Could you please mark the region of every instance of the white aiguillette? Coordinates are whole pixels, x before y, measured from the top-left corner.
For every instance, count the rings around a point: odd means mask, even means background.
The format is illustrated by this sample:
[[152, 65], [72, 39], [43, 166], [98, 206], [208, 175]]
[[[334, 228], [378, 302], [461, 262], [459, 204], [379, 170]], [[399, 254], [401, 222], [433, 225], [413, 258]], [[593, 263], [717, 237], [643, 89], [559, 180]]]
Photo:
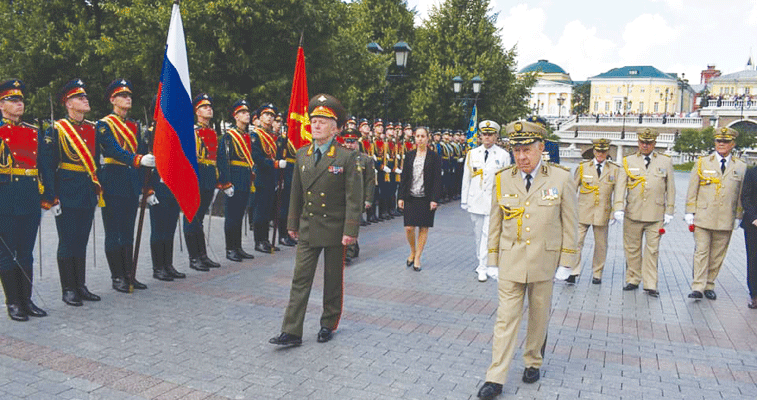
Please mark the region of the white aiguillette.
[[557, 280], [561, 280], [561, 281], [566, 279], [571, 275], [572, 271], [572, 269], [564, 266], [559, 266], [556, 271], [555, 274], [555, 279]]

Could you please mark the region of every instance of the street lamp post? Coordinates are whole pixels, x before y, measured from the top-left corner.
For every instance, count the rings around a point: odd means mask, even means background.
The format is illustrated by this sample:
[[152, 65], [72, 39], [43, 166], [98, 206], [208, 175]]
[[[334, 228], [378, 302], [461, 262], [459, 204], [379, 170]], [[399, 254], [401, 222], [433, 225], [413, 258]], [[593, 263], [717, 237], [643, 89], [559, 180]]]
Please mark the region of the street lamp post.
[[673, 93], [671, 93], [669, 88], [667, 88], [666, 87], [664, 95], [663, 93], [660, 93], [660, 99], [663, 100], [664, 98], [665, 102], [665, 109], [664, 113], [665, 115], [667, 114], [667, 110], [668, 100], [671, 99], [672, 99]]
[[678, 85], [681, 91], [680, 110], [680, 114], [683, 115], [683, 101], [685, 88], [687, 87], [688, 83], [688, 79], [685, 79], [685, 73], [681, 73], [681, 77], [678, 81]]
[[[407, 42], [401, 41], [392, 46], [395, 54], [395, 66], [399, 69], [399, 73], [395, 74], [389, 74], [389, 66], [387, 66], [385, 77], [385, 83], [383, 100], [384, 118], [388, 122], [388, 87], [390, 81], [400, 79], [406, 77], [405, 70], [409, 56], [412, 50]], [[372, 42], [367, 45], [367, 51], [376, 54], [381, 54], [384, 50], [377, 42]]]
[[478, 99], [483, 81], [478, 75], [470, 80], [474, 97], [466, 95], [461, 97], [460, 95], [464, 81], [460, 76], [456, 76], [452, 79], [453, 87], [453, 92], [455, 93], [455, 97], [454, 101], [459, 102], [464, 106], [464, 126], [467, 122], [468, 114], [468, 105], [472, 102], [474, 106], [477, 104], [477, 99]]
[[561, 109], [565, 99], [565, 98], [561, 96], [556, 99], [557, 100], [558, 108], [558, 118], [560, 118], [561, 114]]

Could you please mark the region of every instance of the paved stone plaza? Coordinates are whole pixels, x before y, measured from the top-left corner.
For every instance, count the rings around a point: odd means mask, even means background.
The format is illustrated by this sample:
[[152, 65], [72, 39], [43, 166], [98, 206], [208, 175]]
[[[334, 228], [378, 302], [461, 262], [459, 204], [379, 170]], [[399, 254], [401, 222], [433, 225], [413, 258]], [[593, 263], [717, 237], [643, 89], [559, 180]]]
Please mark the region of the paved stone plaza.
[[[150, 288], [127, 296], [112, 290], [104, 255], [102, 220], [97, 212], [97, 268], [90, 242], [87, 286], [104, 300], [75, 308], [62, 304], [55, 255], [57, 236], [52, 215], [44, 214], [42, 275], [35, 264], [35, 302], [51, 315], [21, 324], [0, 316], [0, 399], [474, 399], [490, 361], [492, 329], [497, 302], [495, 281], [480, 283], [475, 279], [470, 220], [456, 202], [440, 206], [419, 274], [404, 266], [408, 252], [401, 218], [360, 229], [361, 257], [345, 271], [345, 305], [342, 321], [331, 343], [316, 343], [321, 305], [322, 273], [317, 273], [301, 347], [284, 349], [268, 344], [268, 339], [278, 333], [288, 297], [295, 250], [289, 247], [272, 256], [255, 252], [255, 260], [235, 264], [223, 258], [222, 218], [212, 218], [211, 258], [221, 262], [222, 268], [205, 273], [189, 270], [186, 249], [182, 253], [176, 235], [175, 267], [189, 275], [184, 281], [162, 282], [152, 279], [147, 220], [137, 277]], [[743, 230], [736, 230], [716, 287], [718, 301], [687, 299], [692, 272], [693, 238], [681, 218], [688, 174], [676, 173], [677, 205], [675, 221], [669, 225], [661, 243], [659, 298], [651, 298], [641, 290], [625, 293], [621, 228], [611, 227], [608, 260], [601, 285], [591, 285], [591, 233], [583, 252], [584, 272], [576, 286], [556, 283], [542, 380], [530, 385], [521, 382], [522, 348], [516, 354], [501, 398], [536, 399], [668, 399], [757, 399], [757, 311], [748, 310]], [[249, 252], [254, 248], [251, 231], [242, 241]], [[521, 324], [521, 348], [526, 323]]]

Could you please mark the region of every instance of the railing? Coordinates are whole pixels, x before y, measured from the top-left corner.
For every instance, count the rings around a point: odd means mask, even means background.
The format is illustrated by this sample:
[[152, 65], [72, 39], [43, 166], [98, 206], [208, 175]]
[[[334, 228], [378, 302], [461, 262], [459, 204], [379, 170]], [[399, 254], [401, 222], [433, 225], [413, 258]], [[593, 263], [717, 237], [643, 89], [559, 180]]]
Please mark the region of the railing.
[[628, 116], [624, 117], [597, 116], [585, 116], [583, 117], [578, 117], [578, 123], [587, 124], [597, 124], [615, 126], [624, 126], [661, 125], [680, 125], [701, 127], [703, 122], [702, 118], [698, 117], [642, 117], [640, 124], [638, 116], [632, 117]]
[[[623, 143], [635, 143], [637, 140], [637, 136], [636, 132], [626, 132], [622, 140], [621, 137], [621, 132], [582, 131], [579, 131], [577, 138], [574, 132], [555, 132], [563, 142], [571, 142], [577, 140], [581, 140], [590, 141], [594, 139], [605, 138], [614, 141], [623, 141]], [[675, 139], [675, 134], [663, 133], [658, 135], [657, 140], [658, 144], [663, 143], [674, 143]]]
[[757, 109], [757, 101], [751, 100], [716, 100], [708, 100], [708, 108], [712, 108], [729, 109], [735, 110], [746, 109]]

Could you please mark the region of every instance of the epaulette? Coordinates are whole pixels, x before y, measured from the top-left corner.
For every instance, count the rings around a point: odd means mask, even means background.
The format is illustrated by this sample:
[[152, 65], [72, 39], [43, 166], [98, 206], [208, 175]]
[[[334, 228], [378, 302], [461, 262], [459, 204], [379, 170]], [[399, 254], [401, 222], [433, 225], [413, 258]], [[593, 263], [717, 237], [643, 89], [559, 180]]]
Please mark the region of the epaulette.
[[19, 124], [22, 126], [33, 129], [38, 129], [38, 127], [36, 125], [30, 124], [26, 122], [23, 121]]
[[89, 125], [93, 125], [93, 127], [96, 123], [94, 121], [86, 120], [86, 119], [82, 122]]
[[547, 162], [547, 164], [553, 167], [556, 167], [562, 169], [566, 171], [570, 171], [570, 169], [569, 167], [554, 163], [550, 162]]
[[618, 167], [620, 167], [622, 166], [618, 163], [614, 161], [610, 160], [606, 160], [606, 162], [607, 162], [614, 165]]
[[581, 164], [588, 163], [590, 163], [594, 160], [592, 159], [587, 159], [589, 160], [585, 160], [581, 162]]
[[515, 165], [516, 164], [512, 164], [510, 165], [505, 167], [495, 172], [495, 175], [505, 171], [514, 167]]

